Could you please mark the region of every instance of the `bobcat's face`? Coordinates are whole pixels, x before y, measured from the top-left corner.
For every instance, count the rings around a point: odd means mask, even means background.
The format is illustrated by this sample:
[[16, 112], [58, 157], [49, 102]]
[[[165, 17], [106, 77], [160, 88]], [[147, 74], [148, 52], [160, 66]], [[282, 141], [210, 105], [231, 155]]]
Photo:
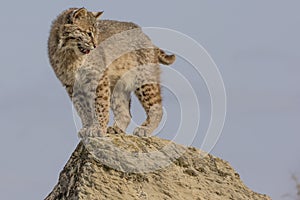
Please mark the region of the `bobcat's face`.
[[73, 11], [67, 20], [67, 23], [63, 27], [61, 39], [62, 41], [62, 48], [68, 48], [73, 49], [76, 54], [79, 55], [89, 54], [91, 50], [95, 49], [97, 45], [98, 30], [97, 29], [97, 19], [103, 12], [92, 13], [94, 12], [88, 12], [85, 8], [81, 8]]

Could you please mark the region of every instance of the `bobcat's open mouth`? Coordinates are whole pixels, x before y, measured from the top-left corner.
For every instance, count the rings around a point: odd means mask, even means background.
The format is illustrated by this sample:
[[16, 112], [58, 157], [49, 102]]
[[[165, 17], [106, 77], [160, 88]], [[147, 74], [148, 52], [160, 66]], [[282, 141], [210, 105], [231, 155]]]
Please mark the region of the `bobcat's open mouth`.
[[78, 43], [78, 48], [81, 53], [85, 54], [89, 54], [90, 52], [90, 50], [83, 47], [79, 44]]

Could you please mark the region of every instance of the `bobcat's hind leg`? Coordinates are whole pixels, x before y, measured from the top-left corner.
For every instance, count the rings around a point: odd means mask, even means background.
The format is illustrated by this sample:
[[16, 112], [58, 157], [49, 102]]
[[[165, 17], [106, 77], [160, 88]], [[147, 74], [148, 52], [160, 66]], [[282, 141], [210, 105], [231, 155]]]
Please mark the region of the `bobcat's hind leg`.
[[147, 115], [147, 119], [146, 120], [141, 126], [136, 128], [133, 133], [135, 135], [143, 137], [150, 136], [154, 130], [158, 127], [161, 120], [163, 114], [162, 107], [161, 89], [159, 84], [145, 84], [135, 90], [135, 93], [142, 105]]

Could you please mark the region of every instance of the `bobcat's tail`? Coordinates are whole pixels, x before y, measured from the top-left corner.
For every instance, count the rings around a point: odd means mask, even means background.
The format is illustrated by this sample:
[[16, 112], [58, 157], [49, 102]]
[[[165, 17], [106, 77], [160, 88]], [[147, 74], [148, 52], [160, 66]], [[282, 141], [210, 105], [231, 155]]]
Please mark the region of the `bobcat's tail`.
[[174, 54], [170, 55], [166, 54], [165, 51], [162, 50], [158, 48], [158, 58], [160, 63], [165, 65], [169, 65], [173, 64], [176, 59], [176, 56]]

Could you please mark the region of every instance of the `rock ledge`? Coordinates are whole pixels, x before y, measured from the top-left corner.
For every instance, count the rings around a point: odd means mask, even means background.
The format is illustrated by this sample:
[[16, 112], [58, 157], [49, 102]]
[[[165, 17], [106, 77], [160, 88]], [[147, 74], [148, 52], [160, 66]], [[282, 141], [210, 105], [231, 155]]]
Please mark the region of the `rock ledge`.
[[147, 138], [141, 138], [129, 135], [108, 135], [107, 137], [80, 142], [69, 160], [60, 174], [58, 182], [51, 193], [47, 196], [45, 200], [111, 200], [117, 199], [136, 200], [144, 199], [157, 200], [222, 200], [230, 199], [235, 200], [266, 200], [270, 199], [268, 196], [256, 193], [252, 191], [244, 185], [239, 176], [227, 162], [208, 154], [205, 158], [201, 156], [201, 151], [191, 147], [187, 148], [169, 141], [155, 137]]

